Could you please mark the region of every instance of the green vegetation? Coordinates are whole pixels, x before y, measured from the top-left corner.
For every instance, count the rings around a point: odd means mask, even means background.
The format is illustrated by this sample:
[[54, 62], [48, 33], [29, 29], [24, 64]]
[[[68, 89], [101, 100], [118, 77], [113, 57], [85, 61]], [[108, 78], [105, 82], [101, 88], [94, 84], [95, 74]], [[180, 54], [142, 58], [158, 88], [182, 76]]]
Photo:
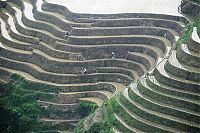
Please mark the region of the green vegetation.
[[178, 107], [182, 107], [196, 111], [195, 110], [199, 111], [198, 110], [197, 105], [186, 101], [181, 100], [167, 96], [163, 95], [159, 93], [153, 89], [148, 89], [147, 84], [146, 86], [144, 82], [139, 82], [138, 84], [138, 88], [141, 93], [149, 97], [154, 98], [154, 99], [164, 103], [167, 103], [173, 105], [173, 104], [177, 106]]
[[[132, 104], [124, 97], [123, 97], [119, 100], [121, 100], [123, 105], [128, 108], [131, 112], [133, 112], [139, 116], [141, 116], [146, 119], [156, 123], [160, 123], [160, 124], [172, 127], [174, 127], [181, 130], [189, 130], [190, 126], [189, 126], [185, 124], [173, 121], [172, 123], [172, 121], [168, 119], [164, 119], [164, 118], [154, 114], [148, 113], [142, 110], [133, 104]], [[141, 100], [141, 104], [145, 106], [149, 109], [156, 110], [160, 112], [164, 112], [165, 114], [165, 109], [164, 107], [160, 107], [156, 105], [154, 105], [150, 103], [150, 105], [147, 105], [147, 104], [145, 101], [144, 104], [143, 103], [144, 99], [142, 102]], [[140, 90], [139, 90], [143, 95], [151, 98], [154, 97], [154, 98], [158, 96], [159, 97], [158, 95], [153, 95], [155, 94], [151, 93], [146, 89], [144, 89], [142, 91], [143, 86], [140, 85]], [[139, 97], [137, 95], [136, 99], [135, 96], [136, 96], [133, 91], [128, 91], [131, 92], [131, 97], [134, 101], [138, 100]], [[160, 98], [156, 101], [161, 101], [162, 103], [162, 101]], [[164, 96], [163, 99], [165, 99], [167, 102], [168, 98], [167, 100]], [[168, 113], [167, 111], [170, 111], [170, 109], [168, 109], [166, 112], [166, 113]], [[180, 115], [181, 112], [180, 111], [178, 115]], [[159, 107], [158, 108], [158, 109], [155, 108]], [[184, 115], [183, 117], [185, 117]], [[145, 91], [146, 90], [146, 93]], [[152, 106], [154, 107], [151, 107]]]
[[144, 106], [144, 107], [149, 109], [152, 110], [163, 113], [176, 116], [176, 117], [180, 117], [181, 118], [195, 121], [195, 122], [199, 120], [194, 120], [191, 116], [190, 114], [184, 112], [184, 113], [181, 112], [174, 109], [168, 108], [163, 106], [157, 105], [146, 100], [145, 100], [136, 94], [130, 89], [129, 90], [129, 95], [131, 99]]
[[195, 26], [196, 25], [198, 29], [198, 33], [200, 33], [200, 14], [199, 16], [196, 20]]
[[113, 132], [112, 128], [116, 125], [116, 121], [117, 121], [114, 115], [114, 112], [119, 112], [118, 104], [117, 103], [116, 98], [117, 98], [119, 94], [117, 94], [117, 95], [111, 98], [110, 100], [106, 101], [104, 105], [105, 109], [105, 114], [104, 118], [105, 120], [101, 123], [103, 124], [101, 129], [102, 129], [103, 132], [101, 133], [105, 132], [113, 133], [111, 132]]
[[196, 3], [199, 4], [200, 4], [200, 0], [191, 0], [191, 1]]
[[112, 97], [111, 99], [105, 102], [103, 106], [104, 106], [105, 110], [105, 114], [104, 119], [103, 121], [98, 123], [94, 123], [90, 129], [91, 130], [89, 130], [84, 133], [113, 133], [112, 129], [116, 122], [116, 119], [114, 115], [114, 112], [118, 112], [118, 110], [119, 112], [118, 107], [115, 97]]
[[[51, 95], [47, 95], [46, 91], [55, 92], [56, 94], [55, 88], [49, 88], [48, 89], [46, 85], [39, 84], [39, 85], [31, 83], [30, 83], [23, 78], [17, 75], [12, 75], [11, 80], [9, 83], [4, 84], [0, 84], [0, 93], [1, 91], [2, 95], [0, 98], [0, 110], [1, 114], [0, 121], [1, 126], [0, 127], [1, 132], [6, 133], [23, 133], [36, 132], [40, 132], [45, 130], [49, 130], [54, 127], [39, 121], [38, 116], [44, 114], [49, 111], [41, 107], [37, 102], [40, 98], [45, 97], [45, 99], [50, 99], [54, 97]], [[43, 88], [45, 92], [39, 91], [35, 91], [35, 87], [37, 86]]]
[[[56, 110], [49, 110], [40, 106], [37, 102], [37, 100], [43, 100], [52, 101], [57, 94], [58, 94], [59, 88], [55, 87], [49, 86], [45, 84], [36, 83], [28, 81], [21, 77], [15, 74], [11, 77], [11, 82], [4, 84], [0, 84], [0, 93], [2, 94], [0, 98], [0, 113], [1, 111], [0, 123], [1, 125], [0, 130], [5, 133], [17, 133], [44, 132], [48, 132], [52, 130], [56, 129], [56, 127], [39, 121], [39, 116], [47, 116], [53, 113], [54, 114], [62, 113], [63, 116], [72, 117], [75, 113], [70, 110], [68, 110], [64, 112]], [[79, 117], [83, 118], [94, 112], [97, 108], [99, 106], [95, 103], [88, 101], [80, 101], [79, 106], [76, 113], [81, 115]], [[81, 125], [83, 125], [83, 121], [84, 120], [80, 121]], [[80, 131], [79, 130], [79, 126], [78, 125], [76, 130]]]
[[46, 84], [41, 83], [37, 83], [25, 80], [24, 78], [19, 76], [15, 74], [13, 74], [11, 78], [12, 78], [13, 82], [16, 82], [13, 84], [15, 84], [21, 87], [22, 89], [32, 91], [37, 91], [44, 92], [53, 93], [57, 94], [59, 92], [59, 88], [57, 87], [50, 86]]
[[189, 38], [189, 36], [190, 36], [193, 29], [193, 27], [197, 27], [198, 29], [199, 34], [200, 32], [200, 16], [198, 17], [192, 22], [187, 24], [185, 27], [182, 35], [177, 42], [178, 47], [180, 44], [183, 44], [187, 42]]
[[109, 100], [105, 101], [104, 105], [103, 106], [104, 110], [105, 108], [105, 114], [104, 119], [103, 121], [98, 123], [94, 123], [90, 129], [90, 130], [86, 131], [85, 132], [83, 128], [83, 124], [85, 120], [86, 119], [81, 120], [76, 127], [74, 131], [76, 133], [113, 133], [112, 129], [116, 122], [116, 119], [114, 115], [114, 112], [118, 112], [118, 107], [115, 97], [113, 97]]
[[94, 113], [94, 112], [98, 107], [99, 106], [95, 103], [90, 101], [81, 101], [83, 100], [79, 101], [79, 106], [77, 110], [77, 113], [80, 114], [81, 117], [83, 118], [87, 116], [92, 113]]
[[85, 119], [81, 119], [76, 126], [74, 130], [75, 133], [83, 133], [84, 131], [84, 126], [83, 128]]
[[95, 111], [98, 107], [99, 106], [95, 103], [90, 101], [81, 101], [83, 100], [79, 101], [79, 106], [77, 110], [77, 114], [78, 112], [83, 119], [81, 119], [74, 130], [75, 133], [83, 133], [84, 131], [83, 124], [84, 126], [85, 117], [95, 112]]
[[53, 118], [57, 119], [57, 117], [65, 119], [66, 118], [73, 118], [74, 116], [75, 114], [76, 116], [76, 112], [74, 112], [70, 109], [66, 110], [61, 110], [48, 108], [48, 111], [44, 114], [45, 115], [40, 117], [50, 118], [54, 119]]
[[180, 44], [183, 44], [187, 42], [191, 33], [194, 26], [194, 23], [188, 23], [185, 27], [183, 33], [183, 34], [179, 39], [177, 42], [178, 47]]

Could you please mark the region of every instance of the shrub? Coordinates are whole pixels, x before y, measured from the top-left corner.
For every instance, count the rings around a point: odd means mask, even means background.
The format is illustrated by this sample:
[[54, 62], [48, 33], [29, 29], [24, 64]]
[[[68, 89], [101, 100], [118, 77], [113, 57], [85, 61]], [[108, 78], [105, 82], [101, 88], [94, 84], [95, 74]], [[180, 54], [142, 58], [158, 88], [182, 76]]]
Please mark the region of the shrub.
[[80, 114], [82, 118], [87, 116], [92, 113], [97, 109], [98, 105], [96, 103], [89, 101], [79, 101], [79, 106], [77, 110], [79, 114]]
[[[108, 100], [104, 102], [103, 107], [104, 111], [105, 109], [105, 114], [104, 118], [106, 118], [102, 121], [97, 123], [97, 122], [92, 125], [90, 129], [91, 130], [85, 131], [84, 132], [83, 124], [84, 126], [83, 122], [84, 124], [85, 119], [80, 120], [76, 127], [74, 131], [76, 133], [85, 133], [83, 132], [88, 133], [113, 133], [112, 127], [113, 129], [113, 127], [116, 123], [116, 119], [114, 115], [114, 112], [119, 112], [118, 105], [116, 102], [116, 99], [115, 99], [117, 95]], [[81, 103], [81, 106], [85, 107], [86, 104], [88, 108], [88, 103], [86, 102], [85, 104]], [[93, 109], [90, 113], [94, 112], [95, 109], [93, 107], [94, 111]]]
[[11, 81], [8, 83], [4, 84], [0, 84], [2, 94], [4, 95], [0, 97], [0, 110], [1, 114], [0, 121], [1, 126], [0, 129], [1, 132], [10, 133], [18, 133], [39, 132], [45, 130], [47, 130], [51, 128], [51, 126], [42, 122], [38, 121], [38, 116], [46, 110], [40, 106], [37, 102], [41, 95], [39, 92], [31, 91], [24, 91], [24, 92], [21, 90], [29, 90], [25, 87], [29, 87], [23, 85], [27, 84], [26, 85], [29, 83], [25, 79], [17, 75], [13, 75]]

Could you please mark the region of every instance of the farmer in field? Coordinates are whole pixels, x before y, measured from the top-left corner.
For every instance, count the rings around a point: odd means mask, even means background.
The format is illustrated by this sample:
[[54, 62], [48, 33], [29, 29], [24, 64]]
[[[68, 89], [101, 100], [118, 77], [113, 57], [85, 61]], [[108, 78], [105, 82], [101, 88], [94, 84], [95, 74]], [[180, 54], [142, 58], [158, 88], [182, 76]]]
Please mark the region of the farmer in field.
[[115, 54], [112, 50], [112, 58], [114, 61], [115, 57]]

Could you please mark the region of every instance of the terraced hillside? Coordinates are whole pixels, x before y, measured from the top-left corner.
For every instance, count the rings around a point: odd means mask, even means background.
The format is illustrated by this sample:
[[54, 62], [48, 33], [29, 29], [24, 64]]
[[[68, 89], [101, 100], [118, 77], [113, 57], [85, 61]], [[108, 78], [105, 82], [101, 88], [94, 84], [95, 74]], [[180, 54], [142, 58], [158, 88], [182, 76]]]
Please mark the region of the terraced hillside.
[[[187, 50], [187, 45], [183, 45], [178, 53], [176, 59], [176, 52], [170, 48], [175, 47], [175, 43], [182, 31], [187, 20], [183, 17], [154, 14], [126, 14], [104, 15], [76, 14], [71, 12], [65, 7], [45, 2], [41, 0], [8, 0], [6, 7], [0, 11], [1, 34], [0, 39], [1, 44], [0, 53], [0, 78], [1, 82], [8, 82], [10, 74], [15, 73], [20, 75], [30, 82], [42, 83], [59, 88], [59, 95], [55, 94], [54, 100], [50, 101], [38, 101], [43, 105], [55, 110], [65, 111], [72, 108], [76, 111], [78, 100], [87, 100], [96, 102], [100, 107], [104, 100], [121, 91], [129, 85], [131, 89], [125, 89], [118, 99], [120, 107], [120, 114], [116, 113], [116, 117], [119, 123], [120, 127], [116, 127], [122, 132], [143, 131], [142, 126], [146, 126], [145, 130], [149, 131], [153, 128], [157, 131], [184, 131], [187, 127], [192, 125], [191, 131], [197, 131], [199, 124], [189, 121], [199, 115], [198, 110], [199, 102], [194, 99], [199, 98], [198, 90], [199, 88], [199, 71], [194, 71], [193, 67], [199, 67], [199, 62], [194, 62], [199, 60], [198, 51], [194, 51], [192, 45]], [[79, 119], [71, 117], [67, 118], [57, 114], [56, 118], [52, 117], [45, 117], [41, 118], [43, 121], [62, 124], [76, 123]], [[196, 57], [188, 64], [184, 62], [184, 58], [192, 57]], [[158, 64], [158, 66], [154, 71], [153, 75], [144, 78], [147, 73], [152, 71]], [[152, 114], [147, 120], [140, 117], [146, 113]], [[125, 120], [126, 116], [132, 118], [130, 124]], [[188, 103], [195, 106], [183, 107], [184, 103]], [[166, 110], [171, 114], [166, 114], [166, 112], [159, 112], [162, 107], [162, 111]], [[171, 55], [175, 55], [168, 60], [164, 59]], [[84, 69], [88, 70], [86, 74], [81, 73]], [[141, 122], [134, 127], [133, 122]], [[132, 82], [140, 79], [138, 84]], [[172, 123], [176, 123], [177, 127], [173, 127]], [[116, 53], [113, 60], [112, 52]], [[190, 43], [195, 45], [192, 38]], [[178, 60], [183, 60], [181, 65]], [[172, 81], [174, 86], [170, 86]], [[179, 87], [186, 88], [180, 90]], [[139, 102], [146, 103], [144, 105]], [[182, 79], [187, 77], [187, 80]], [[196, 121], [200, 120], [197, 117]]]
[[194, 132], [196, 133], [200, 131], [200, 122], [199, 118], [200, 114], [199, 110], [200, 104], [200, 97], [199, 93], [200, 89], [200, 70], [199, 63], [200, 51], [199, 47], [200, 41], [199, 35], [197, 33], [197, 29], [195, 26], [187, 44], [183, 44], [178, 47], [178, 50], [172, 50], [172, 52], [168, 59], [164, 59], [156, 68], [145, 77], [141, 79], [137, 82], [133, 83], [127, 88], [119, 95], [115, 99], [117, 103], [114, 108], [116, 107], [119, 109], [114, 112], [115, 118], [117, 121], [113, 130], [117, 132], [184, 132]]

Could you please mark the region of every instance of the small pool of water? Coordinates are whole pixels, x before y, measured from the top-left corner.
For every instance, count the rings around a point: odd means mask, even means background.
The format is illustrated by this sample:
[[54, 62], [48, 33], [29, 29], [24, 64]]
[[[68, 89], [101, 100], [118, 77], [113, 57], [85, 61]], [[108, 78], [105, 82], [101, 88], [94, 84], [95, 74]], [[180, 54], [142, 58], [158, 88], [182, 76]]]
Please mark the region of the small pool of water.
[[200, 43], [200, 38], [198, 34], [197, 33], [197, 27], [194, 27], [193, 29], [192, 36], [193, 40], [199, 43]]

